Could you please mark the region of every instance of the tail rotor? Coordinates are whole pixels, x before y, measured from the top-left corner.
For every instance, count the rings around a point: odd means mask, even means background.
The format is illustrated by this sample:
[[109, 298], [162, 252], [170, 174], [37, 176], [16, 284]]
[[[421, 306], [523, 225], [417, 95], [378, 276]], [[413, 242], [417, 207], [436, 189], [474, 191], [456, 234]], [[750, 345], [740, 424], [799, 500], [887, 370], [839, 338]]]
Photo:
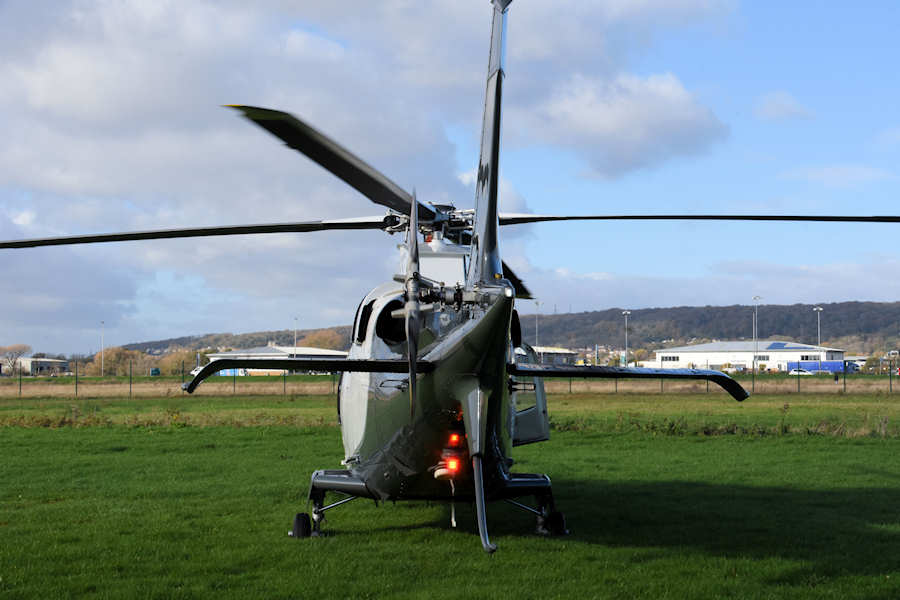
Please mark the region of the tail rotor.
[[413, 200], [411, 204], [408, 237], [408, 258], [405, 282], [405, 327], [408, 351], [409, 373], [410, 419], [414, 418], [417, 386], [417, 365], [418, 345], [420, 329], [420, 272], [418, 244], [418, 203], [415, 198], [415, 191], [413, 191]]

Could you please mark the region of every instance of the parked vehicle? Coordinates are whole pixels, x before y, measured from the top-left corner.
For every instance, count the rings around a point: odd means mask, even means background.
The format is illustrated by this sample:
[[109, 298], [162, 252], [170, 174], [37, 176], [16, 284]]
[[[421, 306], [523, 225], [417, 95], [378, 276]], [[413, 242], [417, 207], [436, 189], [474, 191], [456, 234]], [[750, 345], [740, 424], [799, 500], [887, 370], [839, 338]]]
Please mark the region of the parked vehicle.
[[797, 368], [789, 371], [788, 374], [791, 375], [809, 376], [813, 375], [813, 373], [805, 369], [801, 368]]

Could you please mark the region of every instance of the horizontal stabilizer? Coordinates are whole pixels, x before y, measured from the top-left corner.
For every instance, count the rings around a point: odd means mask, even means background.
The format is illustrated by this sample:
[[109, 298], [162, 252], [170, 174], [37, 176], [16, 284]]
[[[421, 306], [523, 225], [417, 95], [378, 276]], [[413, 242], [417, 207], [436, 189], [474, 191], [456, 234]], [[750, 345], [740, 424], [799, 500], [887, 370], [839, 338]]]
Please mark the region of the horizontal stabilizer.
[[[231, 369], [255, 369], [341, 372], [408, 373], [409, 365], [408, 360], [367, 360], [338, 358], [306, 359], [278, 358], [244, 358], [242, 359], [221, 359], [212, 361], [204, 367], [189, 383], [183, 384], [183, 389], [189, 393], [193, 392], [202, 381], [222, 370]], [[433, 372], [435, 365], [432, 361], [416, 361], [417, 371], [421, 373]]]
[[601, 366], [551, 365], [517, 364], [509, 364], [507, 370], [510, 375], [538, 377], [595, 378], [680, 379], [684, 380], [695, 379], [708, 380], [720, 386], [736, 400], [741, 401], [750, 396], [739, 383], [727, 375], [719, 371], [695, 369], [663, 369]]

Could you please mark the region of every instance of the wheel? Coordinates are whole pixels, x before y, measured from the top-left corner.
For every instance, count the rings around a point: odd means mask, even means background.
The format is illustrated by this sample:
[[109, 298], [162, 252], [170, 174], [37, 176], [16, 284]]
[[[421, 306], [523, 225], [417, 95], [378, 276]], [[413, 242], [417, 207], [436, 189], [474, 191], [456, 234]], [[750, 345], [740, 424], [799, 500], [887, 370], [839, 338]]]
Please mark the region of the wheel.
[[558, 511], [551, 511], [546, 518], [544, 525], [550, 535], [558, 536], [559, 535], [567, 535], [568, 533], [566, 526], [565, 518], [562, 512]]
[[292, 530], [290, 534], [294, 538], [310, 537], [311, 533], [311, 523], [309, 515], [306, 513], [297, 513], [294, 518]]

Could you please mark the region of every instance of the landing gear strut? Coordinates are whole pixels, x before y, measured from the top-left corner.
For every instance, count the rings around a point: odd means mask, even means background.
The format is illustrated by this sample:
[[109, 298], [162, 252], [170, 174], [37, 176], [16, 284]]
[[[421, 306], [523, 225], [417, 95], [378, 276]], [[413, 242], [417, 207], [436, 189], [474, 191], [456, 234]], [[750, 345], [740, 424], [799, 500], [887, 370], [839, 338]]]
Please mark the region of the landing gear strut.
[[349, 495], [329, 505], [324, 505], [325, 491], [320, 489], [313, 489], [310, 495], [310, 500], [312, 504], [311, 519], [309, 514], [305, 513], [299, 513], [295, 516], [292, 530], [287, 534], [292, 537], [317, 537], [322, 535], [321, 526], [325, 519], [324, 512], [329, 510], [358, 498], [358, 496]]
[[562, 512], [556, 510], [552, 495], [546, 495], [536, 496], [537, 508], [533, 508], [515, 500], [507, 499], [504, 501], [536, 516], [536, 526], [535, 531], [538, 535], [551, 536], [557, 536], [566, 535], [569, 533], [566, 527], [565, 518]]

